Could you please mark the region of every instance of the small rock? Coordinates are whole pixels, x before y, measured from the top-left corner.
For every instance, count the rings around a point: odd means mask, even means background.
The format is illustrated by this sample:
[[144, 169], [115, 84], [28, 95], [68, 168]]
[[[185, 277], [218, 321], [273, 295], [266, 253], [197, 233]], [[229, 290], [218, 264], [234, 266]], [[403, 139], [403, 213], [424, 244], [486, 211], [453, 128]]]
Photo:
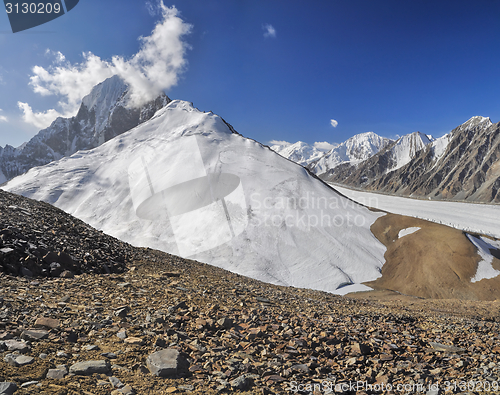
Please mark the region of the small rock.
[[116, 336], [121, 339], [123, 340], [127, 338], [127, 335], [125, 330], [120, 330], [122, 331], [117, 332]]
[[96, 361], [90, 361], [80, 362], [76, 363], [70, 367], [69, 372], [77, 375], [88, 375], [96, 373], [107, 373], [112, 369], [108, 361], [102, 360], [98, 360]]
[[131, 345], [143, 345], [144, 343], [143, 339], [135, 337], [129, 337], [125, 339], [124, 342]]
[[352, 347], [351, 352], [353, 355], [369, 355], [371, 351], [370, 347], [367, 345], [359, 343], [355, 343]]
[[27, 268], [23, 267], [21, 267], [21, 274], [22, 276], [30, 278], [33, 277], [33, 272]]
[[95, 345], [88, 345], [84, 346], [84, 348], [86, 351], [90, 351], [99, 350], [99, 346]]
[[56, 319], [49, 318], [43, 317], [38, 317], [36, 321], [35, 322], [35, 326], [38, 327], [44, 327], [54, 329], [54, 328], [58, 328], [60, 325], [60, 321]]
[[16, 384], [12, 382], [0, 382], [0, 395], [13, 395], [15, 391], [16, 392], [18, 388]]
[[462, 352], [466, 351], [465, 349], [453, 346], [447, 345], [442, 344], [434, 342], [430, 342], [429, 344], [433, 349], [437, 351], [448, 352]]
[[33, 357], [22, 355], [21, 355], [16, 358], [15, 359], [15, 360], [19, 367], [20, 366], [24, 366], [33, 363], [34, 359]]
[[25, 353], [29, 351], [29, 346], [26, 342], [22, 341], [12, 340], [5, 340], [4, 343], [9, 351], [17, 351], [21, 353]]
[[177, 388], [182, 391], [194, 391], [194, 388], [196, 388], [192, 385], [179, 385]]
[[233, 325], [233, 321], [230, 319], [225, 317], [223, 318], [222, 318], [217, 321], [218, 325], [226, 329], [230, 329]]
[[123, 306], [115, 310], [114, 315], [123, 318], [130, 312], [130, 307], [126, 306]]
[[41, 353], [39, 356], [40, 359], [45, 360], [48, 356], [49, 355], [45, 353]]
[[253, 380], [249, 377], [245, 375], [243, 375], [231, 381], [230, 384], [233, 389], [235, 389], [243, 391], [250, 389], [253, 384]]
[[120, 389], [119, 392], [124, 395], [131, 395], [135, 394], [135, 392], [133, 388], [129, 385], [126, 385]]
[[21, 388], [26, 388], [39, 383], [38, 381], [30, 381], [23, 383], [21, 386]]
[[46, 378], [51, 379], [63, 379], [68, 373], [67, 367], [64, 365], [60, 365], [55, 369], [49, 369], [47, 374]]
[[161, 377], [175, 377], [178, 372], [181, 357], [179, 351], [175, 349], [166, 349], [155, 352], [148, 356], [146, 361], [149, 371], [154, 375]]
[[8, 354], [4, 356], [4, 362], [10, 365], [11, 366], [17, 367], [18, 365], [16, 361], [16, 356], [12, 354]]
[[22, 332], [20, 337], [25, 340], [32, 341], [36, 341], [40, 340], [45, 339], [49, 336], [49, 332], [45, 330], [39, 329], [34, 329], [32, 330], [26, 330]]
[[62, 272], [59, 276], [61, 278], [74, 278], [74, 274], [70, 271], [66, 270]]
[[294, 365], [290, 368], [294, 371], [303, 373], [308, 374], [309, 374], [309, 367], [305, 364], [296, 364], [298, 365]]
[[57, 358], [58, 357], [65, 358], [69, 358], [70, 356], [70, 355], [63, 351], [60, 351], [56, 353]]
[[122, 388], [124, 385], [119, 379], [113, 376], [111, 376], [110, 375], [109, 380], [111, 384], [114, 388]]
[[110, 352], [104, 352], [106, 353], [101, 353], [101, 357], [102, 356], [109, 359], [117, 359], [117, 354]]

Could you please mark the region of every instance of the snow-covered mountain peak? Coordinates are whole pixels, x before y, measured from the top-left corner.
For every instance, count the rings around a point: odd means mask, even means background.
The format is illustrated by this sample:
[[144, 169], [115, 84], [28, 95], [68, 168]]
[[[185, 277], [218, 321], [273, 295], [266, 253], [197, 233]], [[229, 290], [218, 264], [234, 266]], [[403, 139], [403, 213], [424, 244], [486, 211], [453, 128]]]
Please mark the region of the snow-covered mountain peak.
[[42, 130], [29, 141], [15, 149], [4, 149], [0, 151], [0, 171], [6, 179], [10, 179], [22, 173], [35, 166], [40, 166], [82, 150], [94, 148], [113, 138], [150, 119], [157, 111], [171, 101], [163, 92], [156, 99], [139, 108], [127, 108], [128, 88], [124, 81], [117, 76], [113, 76], [94, 87], [89, 94], [84, 97], [77, 115], [70, 118], [59, 117], [47, 128]]
[[320, 149], [301, 141], [291, 144], [275, 144], [270, 147], [271, 149], [286, 158], [303, 166], [306, 166], [310, 163], [317, 160], [325, 154], [326, 150]]
[[474, 116], [458, 127], [458, 130], [461, 131], [471, 130], [479, 126], [483, 129], [486, 128], [490, 127], [493, 123], [491, 121], [489, 117], [475, 116]]
[[373, 132], [367, 132], [355, 135], [331, 150], [318, 160], [312, 163], [308, 166], [310, 170], [319, 175], [325, 173], [339, 165], [346, 162], [354, 163], [358, 163], [369, 158], [374, 155], [386, 146], [392, 142], [392, 140], [382, 137]]
[[95, 134], [98, 135], [104, 130], [109, 116], [113, 109], [117, 104], [120, 101], [123, 106], [126, 107], [126, 102], [125, 98], [128, 87], [124, 80], [115, 75], [96, 85], [89, 94], [82, 99], [82, 107], [84, 106], [88, 112], [95, 112]]
[[387, 172], [396, 170], [402, 167], [411, 161], [414, 157], [416, 153], [425, 147], [425, 146], [433, 141], [426, 135], [420, 132], [414, 132], [403, 136], [398, 139], [391, 149], [392, 152], [393, 166], [388, 167]]
[[118, 101], [118, 100], [128, 88], [128, 87], [124, 80], [118, 76], [114, 75], [93, 87], [90, 93], [82, 99], [82, 104], [89, 110], [99, 108], [99, 110], [110, 109], [111, 105]]

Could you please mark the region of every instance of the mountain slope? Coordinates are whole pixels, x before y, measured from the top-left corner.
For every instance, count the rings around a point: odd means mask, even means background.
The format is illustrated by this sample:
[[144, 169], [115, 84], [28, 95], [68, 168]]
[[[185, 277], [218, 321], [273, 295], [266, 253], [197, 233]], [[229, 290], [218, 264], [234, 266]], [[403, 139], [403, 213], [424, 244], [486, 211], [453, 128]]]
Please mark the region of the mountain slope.
[[331, 150], [318, 160], [313, 162], [308, 165], [309, 169], [316, 174], [320, 175], [326, 173], [337, 166], [343, 163], [349, 163], [354, 164], [370, 158], [391, 142], [391, 140], [380, 136], [372, 132], [368, 132], [353, 136], [347, 140]]
[[500, 203], [500, 124], [492, 124], [489, 118], [474, 117], [441, 138], [426, 144], [424, 148], [416, 152], [409, 162], [400, 167], [394, 166], [393, 154], [390, 147], [355, 167], [346, 165], [336, 168], [334, 172], [321, 177], [326, 180], [367, 189], [399, 194], [427, 197], [439, 199], [452, 199]]
[[93, 88], [89, 95], [83, 98], [80, 108], [76, 116], [71, 118], [58, 118], [47, 128], [42, 130], [28, 142], [17, 148], [8, 146], [4, 148], [0, 147], [0, 184], [24, 172], [35, 166], [40, 166], [82, 150], [94, 148], [147, 120], [151, 118], [157, 110], [166, 105], [171, 100], [163, 93], [160, 97], [138, 109], [127, 109], [128, 88], [124, 81], [117, 76], [113, 76]]
[[373, 212], [343, 197], [298, 165], [281, 157], [267, 147], [238, 134], [218, 116], [195, 109], [188, 102], [174, 101], [157, 112], [152, 119], [90, 151], [83, 151], [42, 167], [35, 168], [7, 183], [3, 189], [54, 204], [104, 232], [136, 245], [147, 246], [208, 263], [267, 282], [330, 291], [335, 291], [339, 286], [376, 279], [384, 262], [385, 247], [371, 234], [370, 225], [383, 214]]

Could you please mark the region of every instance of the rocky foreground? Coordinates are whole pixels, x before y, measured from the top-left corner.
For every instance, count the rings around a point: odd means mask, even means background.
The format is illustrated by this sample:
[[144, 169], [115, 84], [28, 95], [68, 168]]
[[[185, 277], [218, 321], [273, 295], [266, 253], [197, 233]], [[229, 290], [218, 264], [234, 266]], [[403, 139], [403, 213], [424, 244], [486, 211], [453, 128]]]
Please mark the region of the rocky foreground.
[[[261, 394], [284, 393], [423, 393], [428, 394], [496, 391], [500, 384], [499, 301], [483, 302], [415, 299], [395, 294], [382, 297], [376, 294], [348, 298], [315, 291], [269, 285], [196, 262], [148, 249], [137, 249], [106, 236], [48, 205], [0, 192], [1, 249], [11, 249], [0, 257], [4, 272], [0, 276], [0, 394], [91, 394], [246, 393]], [[71, 258], [73, 270], [52, 271], [45, 257], [49, 252], [60, 258], [62, 251]], [[23, 262], [30, 259], [38, 265], [30, 268], [31, 278]], [[106, 266], [99, 259], [120, 263]], [[40, 274], [36, 278], [33, 270], [39, 265]], [[78, 231], [66, 230], [72, 222]]]

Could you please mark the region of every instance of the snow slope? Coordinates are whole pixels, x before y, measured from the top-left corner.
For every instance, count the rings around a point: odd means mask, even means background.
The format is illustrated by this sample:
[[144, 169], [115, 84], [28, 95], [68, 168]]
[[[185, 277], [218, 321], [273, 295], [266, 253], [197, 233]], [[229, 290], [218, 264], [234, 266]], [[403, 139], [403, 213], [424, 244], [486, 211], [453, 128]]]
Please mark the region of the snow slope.
[[367, 159], [374, 155], [387, 145], [392, 142], [392, 140], [379, 136], [371, 131], [353, 136], [347, 140], [331, 150], [321, 158], [309, 166], [310, 170], [319, 175], [325, 173], [342, 163], [349, 162], [353, 164], [358, 163]]
[[477, 282], [483, 279], [488, 279], [497, 277], [500, 273], [500, 271], [493, 268], [492, 264], [494, 256], [491, 254], [491, 250], [495, 250], [499, 249], [498, 244], [486, 238], [482, 237], [477, 237], [467, 234], [468, 239], [475, 245], [478, 250], [478, 254], [481, 256], [482, 260], [478, 264], [477, 270], [475, 276], [471, 280], [471, 282]]
[[339, 195], [327, 185], [312, 176], [302, 167], [278, 155], [267, 147], [233, 132], [232, 128], [216, 115], [199, 111], [188, 102], [174, 101], [158, 111], [152, 119], [92, 150], [78, 152], [70, 157], [36, 168], [8, 182], [3, 189], [32, 198], [49, 202], [107, 233], [138, 246], [147, 246], [191, 258], [271, 283], [333, 291], [344, 285], [364, 282], [379, 277], [386, 248], [371, 234], [370, 225], [383, 214], [373, 212]]
[[360, 203], [397, 214], [411, 216], [436, 222], [467, 231], [476, 232], [493, 236], [500, 239], [500, 205], [478, 204], [455, 202], [422, 200], [354, 190], [331, 184], [335, 189], [344, 195]]

